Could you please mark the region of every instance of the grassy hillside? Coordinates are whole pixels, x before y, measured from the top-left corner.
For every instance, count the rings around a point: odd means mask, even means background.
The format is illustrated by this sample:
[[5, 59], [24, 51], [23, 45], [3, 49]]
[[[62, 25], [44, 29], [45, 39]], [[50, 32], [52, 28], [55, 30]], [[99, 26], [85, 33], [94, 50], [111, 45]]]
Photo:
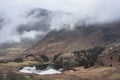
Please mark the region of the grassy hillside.
[[3, 49], [0, 49], [0, 54], [1, 56], [4, 55], [15, 53], [19, 53], [23, 51], [25, 49], [19, 48], [7, 48]]

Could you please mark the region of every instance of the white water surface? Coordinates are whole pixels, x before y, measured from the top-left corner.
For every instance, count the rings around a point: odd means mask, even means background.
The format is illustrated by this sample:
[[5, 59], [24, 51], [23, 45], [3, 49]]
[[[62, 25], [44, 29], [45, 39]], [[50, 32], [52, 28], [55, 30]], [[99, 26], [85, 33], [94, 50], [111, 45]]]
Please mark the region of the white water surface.
[[26, 73], [31, 73], [32, 75], [32, 73], [41, 75], [45, 75], [56, 74], [60, 74], [62, 73], [58, 70], [56, 70], [52, 68], [49, 66], [45, 69], [43, 70], [37, 70], [35, 66], [31, 67], [23, 67], [23, 69], [19, 70], [19, 72]]

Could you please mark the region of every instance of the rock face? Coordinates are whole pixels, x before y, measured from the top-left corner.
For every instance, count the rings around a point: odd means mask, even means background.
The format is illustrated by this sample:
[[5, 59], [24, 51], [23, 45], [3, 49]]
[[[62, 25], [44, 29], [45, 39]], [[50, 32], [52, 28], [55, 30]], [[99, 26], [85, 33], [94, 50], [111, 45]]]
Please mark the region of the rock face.
[[99, 25], [90, 25], [84, 26], [86, 25], [76, 27], [74, 30], [63, 29], [58, 31], [52, 31], [47, 34], [44, 38], [33, 45], [28, 49], [24, 52], [27, 53], [34, 53], [32, 54], [39, 53], [43, 53], [48, 55], [49, 56], [53, 56], [54, 54], [61, 53], [67, 53], [72, 52], [78, 50], [78, 51], [81, 50], [92, 48], [98, 46], [105, 46], [112, 43], [119, 43], [120, 41], [120, 34], [119, 36], [120, 32], [120, 24], [119, 22], [116, 22], [107, 24]]
[[111, 66], [109, 67], [115, 66], [119, 66], [120, 64], [120, 44], [110, 44], [112, 45], [108, 45], [105, 49], [99, 56], [99, 60], [97, 60], [101, 63], [102, 61], [102, 65], [105, 66]]

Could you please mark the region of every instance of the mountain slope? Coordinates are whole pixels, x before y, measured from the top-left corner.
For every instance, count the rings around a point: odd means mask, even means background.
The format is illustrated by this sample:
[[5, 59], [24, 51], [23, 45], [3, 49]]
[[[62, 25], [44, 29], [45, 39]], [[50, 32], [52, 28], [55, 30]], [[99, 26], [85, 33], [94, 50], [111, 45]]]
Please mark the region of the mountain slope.
[[[23, 45], [24, 47], [24, 44], [28, 46], [31, 46], [27, 44], [30, 44], [39, 40], [43, 38], [43, 36], [45, 36], [50, 30], [51, 32], [51, 26], [53, 25], [52, 22], [53, 22], [57, 19], [56, 18], [62, 19], [60, 18], [64, 18], [64, 16], [71, 15], [71, 14], [63, 12], [55, 11], [50, 11], [45, 9], [39, 8], [35, 8], [33, 9], [32, 9], [29, 11], [23, 16], [25, 20], [25, 23], [24, 20], [17, 25], [14, 26], [16, 26], [15, 31], [17, 33], [13, 33], [11, 34], [16, 34], [16, 35], [18, 38], [18, 43], [19, 41], [19, 37], [20, 39], [20, 43], [23, 43], [22, 47]], [[6, 19], [4, 19], [0, 18], [0, 27], [1, 33], [4, 28], [3, 23], [6, 25], [5, 27], [6, 27], [8, 22], [7, 23]], [[4, 39], [4, 37], [0, 36], [0, 37], [2, 40], [0, 42], [0, 47], [4, 46], [4, 42], [5, 43], [6, 43]], [[16, 40], [11, 41], [13, 40], [10, 39], [10, 41], [8, 37], [8, 41], [7, 44], [10, 45], [12, 45], [11, 43], [13, 42], [13, 44], [14, 45], [14, 41], [16, 42]], [[60, 22], [61, 24], [61, 28], [64, 24], [65, 25], [61, 19], [59, 22], [58, 20], [58, 24]], [[20, 45], [22, 44], [17, 43]], [[6, 35], [5, 39], [7, 37]], [[2, 42], [3, 44], [1, 44]]]
[[[16, 30], [14, 34], [17, 35], [18, 38], [20, 38], [20, 41], [16, 42], [13, 38], [13, 40], [9, 40], [9, 38], [8, 39], [7, 43], [6, 40], [4, 43], [4, 38], [11, 37], [9, 36], [8, 36], [3, 37], [2, 33], [3, 34], [2, 30], [4, 29], [4, 27], [8, 28], [6, 27], [8, 23], [6, 18], [2, 19], [4, 18], [0, 18], [0, 30], [1, 32], [0, 39], [3, 39], [0, 42], [0, 56], [2, 55], [4, 55], [2, 56], [7, 55], [12, 52], [15, 53], [19, 53], [28, 48], [28, 46], [30, 46], [37, 41], [42, 39], [45, 34], [46, 33], [47, 33], [49, 29], [49, 25], [46, 23], [48, 22], [44, 23], [42, 22], [49, 21], [50, 16], [48, 15], [52, 13], [51, 12], [47, 10], [39, 8], [35, 9], [33, 9], [28, 12], [24, 18], [26, 19], [24, 20], [30, 20], [27, 18], [33, 19], [31, 20], [36, 20], [37, 18], [37, 21], [34, 21], [30, 22], [32, 21], [24, 22], [24, 21], [22, 22], [18, 25], [16, 25], [16, 29], [14, 30]], [[33, 32], [32, 31], [37, 33], [40, 35], [34, 35], [38, 37], [34, 38], [31, 39], [31, 35], [35, 36], [29, 32]], [[16, 51], [16, 49], [17, 49], [19, 50]], [[14, 51], [15, 49], [15, 52], [12, 51]], [[6, 26], [4, 26], [5, 24]]]
[[43, 39], [39, 41], [31, 47], [24, 52], [26, 53], [41, 53], [51, 55], [51, 56], [58, 53], [65, 53], [77, 50], [81, 50], [91, 48], [97, 46], [105, 46], [112, 43], [116, 43], [120, 42], [120, 23], [118, 22], [112, 22], [114, 23], [109, 23], [101, 25], [85, 25], [76, 27], [74, 30], [70, 30], [66, 29], [65, 28], [58, 31], [55, 31], [55, 30], [48, 33]]

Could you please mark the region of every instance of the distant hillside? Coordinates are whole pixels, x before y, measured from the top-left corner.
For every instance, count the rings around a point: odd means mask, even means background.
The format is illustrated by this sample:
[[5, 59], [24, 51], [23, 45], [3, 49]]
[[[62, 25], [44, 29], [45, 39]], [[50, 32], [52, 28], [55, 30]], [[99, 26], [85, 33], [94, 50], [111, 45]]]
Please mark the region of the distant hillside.
[[[26, 49], [30, 47], [30, 46], [34, 44], [38, 41], [42, 39], [50, 30], [51, 32], [50, 26], [51, 28], [51, 21], [55, 22], [54, 21], [54, 20], [51, 19], [61, 18], [61, 17], [63, 18], [64, 16], [71, 15], [69, 14], [64, 12], [54, 11], [50, 11], [45, 9], [39, 8], [36, 8], [32, 9], [26, 13], [27, 14], [23, 17], [27, 20], [29, 21], [26, 23], [23, 22], [16, 26], [16, 33], [13, 33], [16, 35], [21, 38], [19, 39], [22, 41], [18, 42], [13, 42], [15, 41], [13, 38], [13, 41], [9, 40], [11, 41], [4, 42], [4, 37], [2, 37], [0, 36], [1, 39], [0, 44], [0, 53], [3, 53], [6, 54], [10, 52], [6, 51], [5, 50], [8, 48], [21, 48]], [[7, 24], [6, 19], [4, 19], [0, 18], [0, 30], [1, 30], [5, 27], [2, 25], [6, 25]], [[33, 33], [30, 32], [35, 32], [35, 34]], [[31, 19], [33, 20], [29, 20], [29, 18]], [[63, 25], [65, 24], [60, 24]], [[32, 35], [32, 40], [31, 38]], [[33, 38], [34, 36], [34, 40]], [[3, 50], [4, 48], [4, 51]]]
[[44, 38], [33, 45], [28, 49], [23, 53], [39, 53], [51, 55], [51, 56], [58, 53], [65, 53], [73, 51], [87, 49], [92, 48], [96, 46], [105, 46], [109, 44], [115, 43], [119, 43], [120, 41], [120, 23], [118, 22], [112, 22], [114, 23], [110, 23], [99, 25], [87, 25], [77, 26], [74, 30], [62, 29], [58, 31], [55, 31], [55, 30], [48, 33]]

